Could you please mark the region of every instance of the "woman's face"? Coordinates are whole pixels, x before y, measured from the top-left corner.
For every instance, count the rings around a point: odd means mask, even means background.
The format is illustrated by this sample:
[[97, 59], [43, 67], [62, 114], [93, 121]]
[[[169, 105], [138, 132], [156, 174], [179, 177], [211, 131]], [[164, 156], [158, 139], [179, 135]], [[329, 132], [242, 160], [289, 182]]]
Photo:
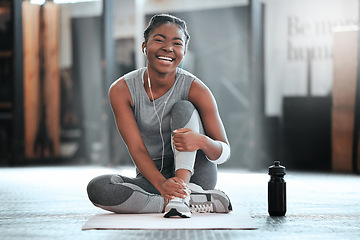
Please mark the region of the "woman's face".
[[176, 69], [183, 59], [186, 51], [185, 40], [185, 35], [183, 31], [175, 24], [168, 23], [164, 23], [153, 30], [150, 34], [147, 42], [144, 43], [143, 47], [146, 47], [146, 53], [148, 62], [148, 66], [157, 71], [161, 73], [169, 73], [175, 71]]

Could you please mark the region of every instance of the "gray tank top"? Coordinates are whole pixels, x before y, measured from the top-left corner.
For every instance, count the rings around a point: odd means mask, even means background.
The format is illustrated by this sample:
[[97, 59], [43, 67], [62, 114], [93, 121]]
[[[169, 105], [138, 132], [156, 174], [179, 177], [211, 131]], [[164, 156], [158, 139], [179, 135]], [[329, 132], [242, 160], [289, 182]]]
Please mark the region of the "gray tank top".
[[[160, 127], [158, 119], [155, 113], [154, 105], [150, 100], [144, 88], [144, 74], [147, 68], [141, 68], [125, 75], [125, 80], [128, 87], [129, 88], [133, 103], [133, 112], [143, 140], [146, 147], [152, 159], [155, 160], [161, 159], [162, 151], [162, 142], [160, 134]], [[162, 114], [164, 106], [165, 106], [162, 122], [162, 130], [165, 146], [164, 157], [172, 156], [173, 154], [171, 147], [170, 111], [171, 111], [173, 105], [180, 100], [188, 100], [188, 96], [191, 84], [196, 77], [190, 73], [178, 67], [176, 74], [176, 80], [172, 87], [162, 96], [154, 101], [155, 102], [156, 110], [160, 118]]]

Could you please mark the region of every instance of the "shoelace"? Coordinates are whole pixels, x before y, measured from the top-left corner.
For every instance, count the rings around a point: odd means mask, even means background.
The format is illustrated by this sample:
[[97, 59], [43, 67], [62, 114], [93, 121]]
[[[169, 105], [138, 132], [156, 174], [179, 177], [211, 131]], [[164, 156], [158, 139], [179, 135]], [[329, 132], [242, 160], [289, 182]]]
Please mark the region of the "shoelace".
[[188, 185], [186, 185], [184, 190], [187, 194], [189, 197], [191, 193], [190, 187], [189, 189]]
[[[185, 202], [187, 206], [189, 204], [187, 203], [186, 203], [185, 199], [176, 197], [175, 198], [170, 200], [170, 201], [179, 202]], [[187, 185], [186, 184], [184, 191], [188, 194], [186, 195], [190, 196], [191, 192], [191, 191]]]
[[191, 212], [206, 213], [214, 212], [213, 206], [212, 203], [208, 203], [202, 204], [196, 203], [198, 204], [192, 204], [191, 207]]

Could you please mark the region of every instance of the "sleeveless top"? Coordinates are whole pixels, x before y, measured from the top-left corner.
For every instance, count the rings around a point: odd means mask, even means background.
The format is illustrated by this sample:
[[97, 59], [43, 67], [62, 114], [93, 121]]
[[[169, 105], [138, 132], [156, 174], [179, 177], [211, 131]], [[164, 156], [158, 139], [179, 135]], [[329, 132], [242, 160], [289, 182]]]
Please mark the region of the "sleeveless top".
[[[155, 113], [154, 104], [149, 98], [144, 87], [144, 74], [146, 70], [146, 67], [144, 67], [124, 75], [125, 81], [129, 89], [133, 103], [133, 112], [144, 143], [152, 159], [155, 160], [161, 159], [163, 147], [160, 132], [160, 126], [158, 118]], [[162, 96], [154, 101], [158, 115], [162, 121], [162, 128], [161, 126], [164, 142], [164, 157], [174, 156], [173, 155], [171, 144], [170, 111], [175, 103], [181, 100], [188, 100], [188, 96], [191, 84], [196, 77], [190, 73], [180, 68], [177, 68], [175, 81], [172, 87]], [[164, 114], [163, 109], [165, 105]]]

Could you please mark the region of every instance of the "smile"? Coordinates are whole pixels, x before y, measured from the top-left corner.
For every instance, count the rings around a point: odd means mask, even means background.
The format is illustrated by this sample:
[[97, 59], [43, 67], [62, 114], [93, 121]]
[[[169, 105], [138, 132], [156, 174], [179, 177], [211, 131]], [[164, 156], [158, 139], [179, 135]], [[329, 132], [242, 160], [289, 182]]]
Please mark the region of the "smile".
[[173, 62], [175, 60], [173, 58], [162, 56], [161, 56], [156, 57], [160, 60], [169, 62]]

